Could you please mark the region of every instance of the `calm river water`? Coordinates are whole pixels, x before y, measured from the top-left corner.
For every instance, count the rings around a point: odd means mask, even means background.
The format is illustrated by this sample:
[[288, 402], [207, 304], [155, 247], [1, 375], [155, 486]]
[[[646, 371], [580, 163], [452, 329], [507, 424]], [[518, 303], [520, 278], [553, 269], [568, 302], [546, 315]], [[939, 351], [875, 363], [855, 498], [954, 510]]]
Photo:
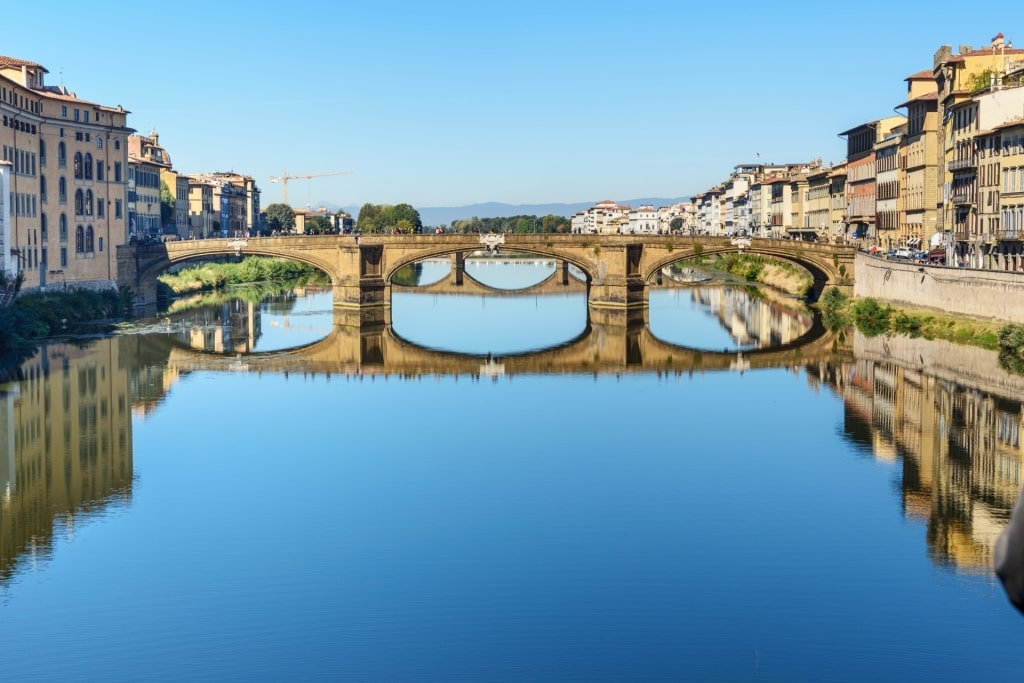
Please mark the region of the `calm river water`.
[[[646, 317], [625, 321], [589, 312], [577, 287], [517, 296], [446, 293], [443, 265], [425, 264], [422, 293], [395, 289], [390, 319], [361, 322], [332, 313], [330, 293], [300, 292], [252, 305], [236, 301], [176, 311], [135, 332], [82, 345], [49, 344], [21, 368], [19, 381], [0, 386], [0, 636], [4, 680], [677, 681], [1019, 681], [1024, 622], [991, 572], [991, 553], [1020, 490], [1023, 379], [1001, 371], [994, 354], [920, 340], [822, 336], [808, 311], [712, 284], [654, 289]], [[528, 286], [555, 272], [549, 264], [501, 263], [466, 267], [474, 281], [505, 288]]]

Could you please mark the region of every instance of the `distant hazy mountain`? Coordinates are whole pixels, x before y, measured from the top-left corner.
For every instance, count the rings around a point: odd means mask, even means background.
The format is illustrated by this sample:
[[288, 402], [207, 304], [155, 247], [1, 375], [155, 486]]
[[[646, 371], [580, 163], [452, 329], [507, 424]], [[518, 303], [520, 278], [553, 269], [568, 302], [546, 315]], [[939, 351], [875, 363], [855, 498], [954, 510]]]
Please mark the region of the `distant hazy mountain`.
[[[599, 201], [613, 198], [602, 198], [591, 202], [571, 203], [528, 204], [515, 205], [495, 202], [482, 203], [456, 207], [416, 207], [425, 226], [447, 225], [456, 220], [474, 218], [491, 218], [524, 215], [534, 215], [538, 216], [553, 215], [569, 218], [576, 213], [590, 208]], [[689, 197], [666, 198], [650, 197], [614, 201], [634, 208], [645, 205], [657, 207], [665, 206], [689, 200]], [[348, 206], [342, 207], [327, 201], [312, 205], [316, 207], [324, 207], [332, 211], [342, 209], [351, 214], [354, 218], [358, 218], [359, 206]]]

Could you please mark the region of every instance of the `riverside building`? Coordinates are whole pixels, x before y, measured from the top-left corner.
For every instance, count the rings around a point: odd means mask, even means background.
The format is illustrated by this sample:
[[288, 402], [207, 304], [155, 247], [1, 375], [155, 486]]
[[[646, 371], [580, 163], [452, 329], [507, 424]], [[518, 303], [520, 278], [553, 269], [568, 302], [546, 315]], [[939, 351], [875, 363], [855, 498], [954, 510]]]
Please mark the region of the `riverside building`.
[[9, 162], [9, 242], [3, 246], [15, 268], [24, 274], [23, 289], [80, 287], [111, 288], [116, 286], [116, 246], [127, 242], [127, 138], [133, 131], [127, 125], [128, 110], [102, 105], [80, 98], [64, 86], [47, 86], [44, 79], [48, 71], [38, 63], [0, 55], [0, 160]]

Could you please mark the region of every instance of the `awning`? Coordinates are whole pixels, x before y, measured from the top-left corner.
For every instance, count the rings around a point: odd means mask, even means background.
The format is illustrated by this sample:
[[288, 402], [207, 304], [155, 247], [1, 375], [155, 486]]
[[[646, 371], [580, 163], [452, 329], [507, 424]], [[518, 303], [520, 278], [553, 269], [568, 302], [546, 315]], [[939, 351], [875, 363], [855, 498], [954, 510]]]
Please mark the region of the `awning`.
[[946, 255], [946, 249], [931, 249], [927, 254], [927, 258], [930, 260], [934, 260], [945, 259]]
[[939, 245], [943, 243], [944, 239], [943, 233], [936, 232], [929, 240], [930, 246], [934, 247]]

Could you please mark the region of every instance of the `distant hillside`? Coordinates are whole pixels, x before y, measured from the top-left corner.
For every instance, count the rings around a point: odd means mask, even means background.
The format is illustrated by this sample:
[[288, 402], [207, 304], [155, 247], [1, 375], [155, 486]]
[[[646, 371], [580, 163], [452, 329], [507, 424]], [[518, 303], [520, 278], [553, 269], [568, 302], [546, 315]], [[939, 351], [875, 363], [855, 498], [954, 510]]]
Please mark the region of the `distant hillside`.
[[[599, 201], [611, 198], [603, 198], [590, 202], [574, 203], [524, 204], [517, 205], [495, 202], [482, 203], [456, 207], [416, 207], [425, 226], [447, 225], [456, 220], [474, 218], [491, 218], [524, 215], [534, 215], [538, 216], [553, 215], [569, 218], [576, 213], [590, 208]], [[621, 200], [615, 199], [618, 203], [634, 207], [649, 205], [657, 207], [665, 206], [689, 200], [689, 197], [665, 198], [650, 197]], [[349, 206], [343, 207], [327, 202], [321, 202], [313, 206], [323, 206], [332, 211], [343, 209], [354, 217], [358, 218], [359, 206]]]

